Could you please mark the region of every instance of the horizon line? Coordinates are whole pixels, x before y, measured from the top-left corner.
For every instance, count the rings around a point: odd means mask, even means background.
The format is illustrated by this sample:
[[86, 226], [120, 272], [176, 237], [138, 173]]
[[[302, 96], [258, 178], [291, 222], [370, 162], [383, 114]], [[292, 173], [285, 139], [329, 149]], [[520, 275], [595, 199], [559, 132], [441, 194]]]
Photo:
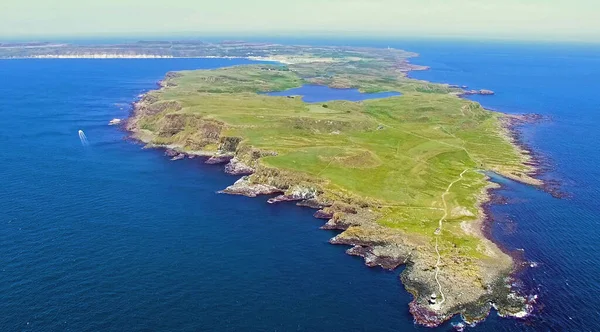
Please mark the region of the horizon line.
[[261, 39], [272, 40], [311, 40], [328, 41], [349, 39], [353, 40], [396, 41], [406, 41], [425, 40], [432, 41], [439, 40], [450, 41], [499, 42], [524, 43], [531, 42], [542, 44], [577, 44], [600, 45], [600, 40], [592, 39], [563, 39], [526, 37], [522, 38], [515, 38], [504, 36], [445, 35], [441, 34], [409, 35], [387, 35], [362, 33], [358, 32], [342, 35], [333, 32], [321, 33], [290, 33], [278, 34], [258, 33], [254, 34], [234, 33], [181, 32], [165, 33], [134, 33], [130, 34], [122, 33], [94, 34], [70, 35], [66, 34], [46, 35], [26, 35], [0, 36], [0, 42], [51, 42], [96, 41], [100, 40], [109, 41], [146, 41], [150, 40], [163, 41], [177, 41], [194, 40], [198, 41], [219, 39], [224, 40], [240, 40], [240, 41]]

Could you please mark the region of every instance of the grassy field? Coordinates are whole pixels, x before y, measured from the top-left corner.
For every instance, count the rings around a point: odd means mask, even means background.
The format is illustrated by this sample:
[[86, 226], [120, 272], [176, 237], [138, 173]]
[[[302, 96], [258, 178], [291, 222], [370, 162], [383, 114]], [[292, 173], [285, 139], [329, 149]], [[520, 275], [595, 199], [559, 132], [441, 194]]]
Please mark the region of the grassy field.
[[[479, 104], [458, 98], [443, 87], [429, 90], [430, 84], [399, 78], [394, 82], [390, 81], [384, 90], [402, 92], [403, 96], [359, 102], [337, 101], [315, 104], [304, 103], [300, 98], [272, 97], [258, 93], [283, 90], [303, 85], [303, 78], [287, 67], [267, 65], [253, 65], [205, 71], [182, 72], [168, 82], [174, 86], [152, 93], [161, 100], [172, 100], [181, 104], [181, 109], [164, 111], [151, 118], [143, 119], [143, 128], [156, 129], [167, 114], [182, 114], [188, 119], [176, 134], [156, 137], [156, 143], [179, 144], [189, 148], [197, 129], [189, 119], [213, 120], [223, 124], [222, 136], [242, 137], [244, 145], [259, 149], [277, 152], [277, 155], [260, 159], [261, 165], [303, 173], [314, 179], [314, 183], [324, 190], [357, 197], [382, 210], [380, 224], [420, 234], [433, 234], [442, 213], [441, 196], [449, 185], [463, 170], [468, 169], [463, 181], [454, 186], [448, 197], [448, 211], [460, 211], [448, 217], [447, 222], [452, 225], [466, 219], [475, 219], [479, 213], [476, 206], [477, 196], [486, 184], [482, 171], [499, 169], [519, 173], [527, 171], [521, 154], [505, 137], [498, 121], [500, 115], [483, 109]], [[455, 234], [451, 226], [444, 229], [444, 238], [453, 243], [461, 242], [465, 251], [473, 251], [477, 240], [461, 234]], [[207, 149], [218, 149], [216, 144]]]

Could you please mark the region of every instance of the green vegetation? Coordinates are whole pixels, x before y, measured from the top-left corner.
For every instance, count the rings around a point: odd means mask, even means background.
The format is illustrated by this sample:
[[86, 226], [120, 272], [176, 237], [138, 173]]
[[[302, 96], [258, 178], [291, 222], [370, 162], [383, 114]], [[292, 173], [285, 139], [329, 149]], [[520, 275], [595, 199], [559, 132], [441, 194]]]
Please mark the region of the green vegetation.
[[[302, 85], [302, 78], [285, 66], [253, 65], [205, 71], [180, 72], [168, 82], [172, 87], [151, 93], [161, 101], [175, 101], [181, 105], [180, 109], [164, 111], [155, 116], [143, 120], [142, 128], [153, 130], [169, 115], [185, 115], [185, 124], [174, 132], [156, 136], [154, 143], [180, 144], [189, 150], [195, 149], [194, 136], [197, 130], [192, 119], [200, 120], [203, 124], [214, 120], [223, 125], [222, 136], [242, 137], [244, 146], [278, 153], [260, 160], [263, 166], [305, 173], [324, 191], [357, 198], [373, 206], [382, 207], [380, 223], [388, 227], [398, 228], [410, 233], [433, 234], [442, 213], [440, 197], [448, 185], [465, 169], [470, 170], [463, 181], [453, 188], [448, 200], [448, 210], [463, 209], [462, 215], [447, 218], [447, 222], [452, 225], [464, 220], [478, 218], [477, 196], [487, 184], [479, 170], [506, 170], [522, 173], [527, 171], [522, 157], [499, 128], [498, 114], [485, 110], [478, 104], [458, 98], [441, 87], [423, 92], [430, 84], [402, 79], [388, 83], [391, 89], [402, 92], [402, 96], [361, 102], [333, 101], [326, 104], [306, 104], [300, 98], [272, 97], [256, 93], [288, 89]], [[443, 236], [451, 243], [462, 242], [461, 249], [474, 254], [477, 239], [465, 239], [464, 234], [454, 234], [453, 226], [444, 229]], [[218, 149], [216, 144], [207, 149]]]
[[[185, 92], [190, 93], [198, 92], [211, 93], [231, 93], [258, 92], [279, 91], [297, 87], [302, 85], [302, 80], [295, 74], [286, 67], [282, 66], [268, 65], [249, 65], [251, 66], [228, 67], [220, 69], [216, 71], [184, 71], [174, 74], [175, 79], [171, 82], [180, 86], [185, 87]], [[176, 93], [180, 93], [183, 91], [177, 90]]]

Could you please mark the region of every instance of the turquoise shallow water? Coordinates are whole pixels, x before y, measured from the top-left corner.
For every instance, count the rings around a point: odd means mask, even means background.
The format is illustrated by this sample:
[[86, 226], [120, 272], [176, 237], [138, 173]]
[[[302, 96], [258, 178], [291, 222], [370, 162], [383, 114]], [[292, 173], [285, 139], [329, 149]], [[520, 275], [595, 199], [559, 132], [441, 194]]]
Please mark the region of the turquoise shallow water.
[[[0, 61], [1, 86], [0, 166], [0, 299], [0, 331], [194, 330], [227, 331], [392, 331], [416, 329], [406, 307], [411, 298], [403, 289], [395, 272], [366, 268], [360, 259], [344, 255], [345, 248], [326, 243], [335, 233], [317, 229], [323, 223], [311, 217], [313, 211], [289, 205], [267, 205], [264, 199], [250, 199], [214, 193], [236, 180], [216, 166], [203, 165], [200, 160], [170, 161], [158, 150], [143, 150], [117, 128], [105, 125], [111, 118], [128, 116], [129, 103], [171, 70], [218, 67], [246, 63], [238, 60], [167, 59], [163, 60], [41, 60]], [[493, 205], [492, 235], [509, 250], [523, 249], [523, 258], [538, 264], [520, 274], [522, 292], [539, 295], [539, 306], [531, 319], [525, 322], [492, 316], [472, 330], [488, 331], [527, 330], [599, 330], [600, 312], [589, 300], [600, 295], [600, 256], [595, 253], [600, 235], [598, 148], [599, 100], [597, 94], [600, 68], [598, 48], [455, 43], [387, 42], [378, 46], [397, 46], [422, 53], [414, 62], [433, 66], [431, 71], [413, 73], [413, 77], [495, 90], [497, 96], [477, 98], [486, 106], [508, 112], [535, 112], [550, 116], [548, 121], [522, 129], [525, 141], [549, 159], [553, 166], [545, 176], [560, 180], [571, 198], [559, 200], [535, 189], [497, 178], [505, 187], [499, 192], [510, 204]], [[86, 132], [91, 145], [83, 148], [76, 133], [80, 129]], [[440, 330], [452, 328], [447, 323]]]

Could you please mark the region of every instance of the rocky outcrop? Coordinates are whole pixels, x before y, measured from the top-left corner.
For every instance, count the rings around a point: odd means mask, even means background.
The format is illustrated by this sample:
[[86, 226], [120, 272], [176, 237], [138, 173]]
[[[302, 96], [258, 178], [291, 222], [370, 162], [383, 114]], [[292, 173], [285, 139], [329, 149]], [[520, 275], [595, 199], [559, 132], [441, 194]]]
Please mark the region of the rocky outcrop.
[[230, 162], [231, 159], [232, 161], [233, 156], [231, 155], [214, 155], [205, 161], [206, 164], [222, 164]]
[[[359, 209], [343, 204], [336, 203], [330, 207], [324, 208], [318, 213], [324, 216], [328, 214], [332, 214], [332, 217], [320, 228], [327, 230], [340, 230], [344, 231], [353, 226], [358, 226], [369, 223], [374, 221], [375, 217], [371, 213], [364, 209]], [[354, 238], [352, 241], [345, 241], [348, 240], [338, 236], [330, 241], [333, 244], [345, 244], [353, 246], [359, 244], [360, 242], [356, 242]]]
[[411, 301], [409, 304], [409, 311], [412, 315], [417, 323], [423, 326], [428, 327], [436, 327], [443, 323], [446, 319], [446, 317], [441, 317], [439, 314], [427, 307], [419, 305], [416, 301]]
[[158, 84], [161, 86], [174, 86], [176, 85], [171, 82], [173, 80], [171, 79], [177, 78], [183, 76], [180, 72], [176, 72], [172, 71], [166, 74], [164, 80], [163, 80]]
[[[308, 199], [300, 201], [296, 204], [297, 206], [308, 207], [314, 209], [322, 209], [331, 206], [331, 202], [323, 201], [320, 196], [319, 198]], [[328, 219], [330, 218], [325, 218]]]
[[219, 192], [222, 193], [238, 195], [241, 195], [249, 197], [255, 197], [261, 195], [268, 195], [273, 194], [282, 193], [283, 191], [273, 186], [264, 184], [260, 184], [252, 183], [246, 175], [238, 180], [232, 185]]
[[241, 137], [229, 137], [225, 136], [227, 137], [222, 137], [220, 140], [220, 144], [219, 149], [220, 151], [231, 152], [235, 152], [242, 139]]
[[255, 170], [251, 167], [242, 162], [238, 159], [234, 157], [229, 162], [225, 167], [225, 172], [232, 175], [248, 175], [253, 174]]
[[395, 269], [399, 266], [407, 263], [412, 255], [415, 247], [413, 243], [407, 243], [404, 239], [404, 235], [400, 232], [393, 234], [389, 237], [371, 236], [380, 232], [381, 226], [371, 225], [369, 219], [374, 217], [367, 211], [360, 210], [357, 214], [340, 216], [336, 215], [328, 221], [328, 225], [336, 225], [340, 230], [341, 226], [345, 227], [345, 231], [331, 239], [329, 243], [340, 245], [347, 245], [352, 247], [345, 252], [350, 255], [363, 257], [366, 265], [370, 267], [380, 266], [385, 269], [391, 270]]
[[267, 201], [269, 204], [273, 204], [283, 202], [287, 202], [298, 201], [302, 200], [302, 199], [287, 195], [279, 195], [279, 196], [268, 199]]
[[291, 189], [287, 191], [284, 195], [280, 195], [276, 197], [268, 199], [268, 203], [273, 204], [273, 203], [295, 201], [301, 201], [310, 199], [314, 199], [316, 197], [317, 193], [316, 189], [308, 187], [296, 186]]
[[347, 254], [355, 256], [363, 257], [367, 266], [372, 267], [379, 266], [388, 270], [393, 270], [401, 265], [406, 263], [407, 257], [401, 253], [395, 252], [389, 247], [385, 247], [356, 245], [346, 251]]
[[184, 159], [186, 156], [186, 154], [173, 149], [169, 149], [169, 148], [165, 150], [165, 156], [170, 157], [171, 160], [174, 161]]
[[333, 218], [334, 214], [331, 212], [327, 212], [322, 209], [321, 209], [316, 212], [315, 213], [313, 216], [318, 219], [324, 219], [328, 220]]
[[485, 89], [480, 89], [482, 90], [467, 90], [462, 93], [464, 95], [494, 95], [495, 93], [494, 91]]
[[[337, 230], [344, 231], [348, 229], [351, 225], [343, 220], [339, 220], [334, 217], [334, 218], [329, 219], [323, 226], [319, 227], [324, 230]], [[344, 244], [342, 243], [337, 243], [335, 239], [329, 242], [335, 244]]]

